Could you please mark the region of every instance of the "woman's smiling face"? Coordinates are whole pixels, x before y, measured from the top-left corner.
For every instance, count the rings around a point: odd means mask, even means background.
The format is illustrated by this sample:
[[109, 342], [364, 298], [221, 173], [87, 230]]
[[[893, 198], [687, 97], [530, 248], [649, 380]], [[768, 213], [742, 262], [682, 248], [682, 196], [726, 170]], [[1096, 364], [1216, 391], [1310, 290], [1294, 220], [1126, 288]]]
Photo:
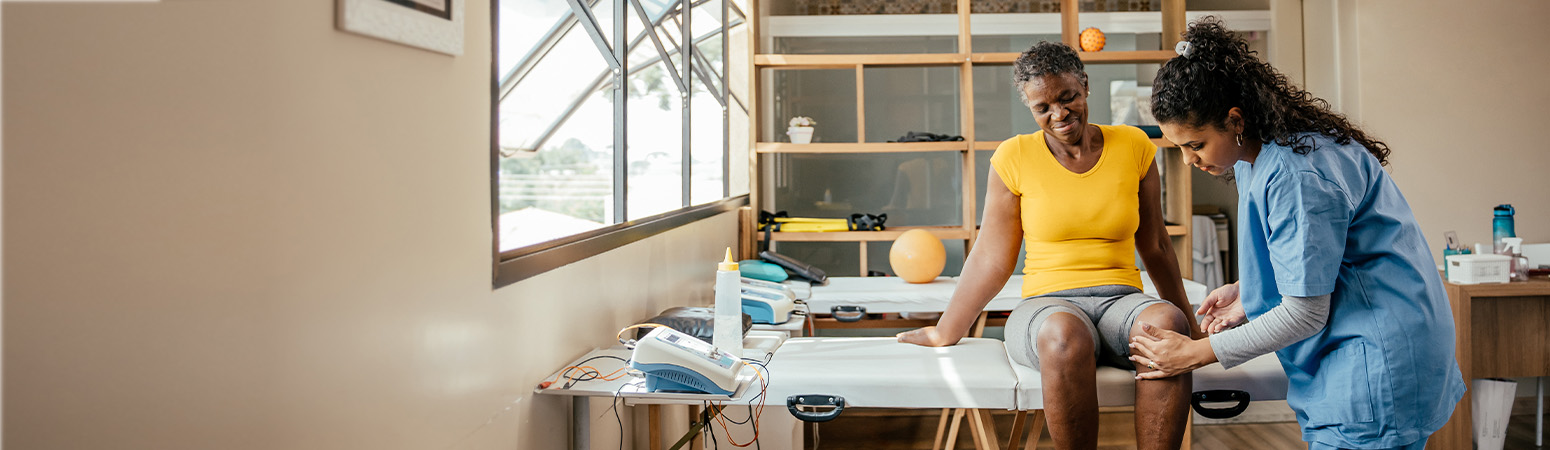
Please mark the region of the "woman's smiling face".
[[1078, 143], [1085, 133], [1088, 118], [1087, 88], [1076, 73], [1051, 74], [1029, 80], [1023, 85], [1025, 102], [1043, 131], [1060, 142], [1071, 144]]

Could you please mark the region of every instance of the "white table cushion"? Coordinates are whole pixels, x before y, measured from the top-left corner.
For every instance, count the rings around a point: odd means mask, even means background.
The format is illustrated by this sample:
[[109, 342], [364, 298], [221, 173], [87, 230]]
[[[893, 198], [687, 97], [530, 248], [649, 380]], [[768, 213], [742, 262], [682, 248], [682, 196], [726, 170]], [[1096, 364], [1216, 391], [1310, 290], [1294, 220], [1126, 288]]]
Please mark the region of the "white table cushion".
[[[1096, 371], [1098, 402], [1099, 406], [1125, 406], [1134, 404], [1135, 392], [1134, 372], [1106, 366], [1099, 366]], [[1016, 398], [1018, 410], [1030, 410], [1043, 409], [1042, 386], [1041, 373], [1032, 367], [1014, 363], [1013, 366], [1019, 382]]]
[[[828, 286], [812, 286], [811, 295], [807, 302], [813, 312], [820, 313], [829, 313], [834, 306], [846, 305], [863, 306], [871, 313], [942, 312], [947, 307], [959, 279], [951, 277], [939, 277], [931, 282], [917, 284], [909, 283], [898, 277], [830, 277]], [[986, 311], [1011, 311], [1021, 300], [1021, 282], [1019, 276], [1015, 284], [1010, 283], [998, 293], [986, 307]]]
[[[845, 305], [862, 306], [870, 313], [940, 312], [945, 310], [958, 283], [958, 277], [939, 277], [929, 283], [913, 284], [896, 277], [830, 277], [828, 286], [811, 286], [811, 294], [807, 301], [813, 312], [827, 313], [835, 306]], [[1011, 311], [1022, 300], [1022, 276], [1013, 276], [986, 306], [985, 311]], [[1185, 292], [1192, 304], [1199, 304], [1207, 294], [1205, 286], [1195, 281], [1184, 279]], [[1157, 291], [1144, 271], [1141, 275], [1144, 292], [1155, 296]]]
[[[1288, 383], [1278, 360], [1274, 354], [1263, 355], [1230, 370], [1224, 370], [1220, 364], [1212, 364], [1195, 371], [1192, 391], [1227, 389], [1249, 392], [1252, 401], [1285, 399]], [[1129, 406], [1134, 404], [1135, 394], [1135, 372], [1101, 365], [1096, 371], [1099, 406]], [[1018, 377], [1017, 410], [1043, 409], [1041, 373], [1031, 367], [1014, 363], [1013, 368]]]
[[795, 338], [787, 340], [777, 351], [769, 365], [771, 376], [767, 394], [771, 403], [783, 402], [789, 395], [808, 394], [830, 394], [845, 397], [848, 406], [862, 407], [1014, 409], [1014, 394], [1018, 381], [1002, 342], [994, 339], [968, 338], [953, 346], [935, 348], [899, 343], [893, 338]]

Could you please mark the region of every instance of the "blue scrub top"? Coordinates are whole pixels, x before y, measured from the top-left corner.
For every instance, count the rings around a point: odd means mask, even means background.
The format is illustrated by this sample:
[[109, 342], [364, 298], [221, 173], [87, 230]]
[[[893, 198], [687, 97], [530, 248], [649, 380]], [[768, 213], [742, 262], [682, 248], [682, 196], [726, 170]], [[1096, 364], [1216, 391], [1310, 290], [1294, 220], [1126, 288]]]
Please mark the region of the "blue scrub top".
[[1410, 206], [1374, 156], [1356, 141], [1341, 146], [1325, 135], [1305, 134], [1298, 137], [1315, 148], [1306, 154], [1297, 154], [1288, 146], [1266, 144], [1253, 164], [1241, 161], [1233, 167], [1240, 194], [1240, 233], [1241, 301], [1251, 321], [1280, 303], [1282, 296], [1333, 296], [1327, 326], [1312, 337], [1275, 352], [1289, 378], [1288, 404], [1295, 410], [1306, 440], [1343, 448], [1387, 448], [1407, 445], [1434, 433], [1445, 424], [1465, 390], [1455, 356], [1455, 326], [1444, 288]]

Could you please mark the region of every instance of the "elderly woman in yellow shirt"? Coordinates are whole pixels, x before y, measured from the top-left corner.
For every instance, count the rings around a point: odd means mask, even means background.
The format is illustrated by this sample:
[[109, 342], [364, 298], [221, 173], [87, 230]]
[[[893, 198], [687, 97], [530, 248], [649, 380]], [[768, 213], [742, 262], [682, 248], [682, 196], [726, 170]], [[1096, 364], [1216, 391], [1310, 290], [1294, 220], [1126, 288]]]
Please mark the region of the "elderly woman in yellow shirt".
[[[1088, 124], [1088, 79], [1077, 53], [1065, 44], [1041, 42], [1022, 54], [1014, 64], [1014, 84], [1042, 129], [1038, 133], [1016, 136], [1002, 143], [991, 158], [993, 170], [987, 177], [985, 216], [978, 242], [968, 256], [959, 285], [937, 325], [898, 334], [901, 342], [930, 346], [953, 345], [964, 337], [972, 322], [1012, 275], [1021, 242], [1027, 244], [1022, 303], [1013, 310], [1006, 326], [1006, 343], [1013, 361], [1040, 369], [1049, 434], [1059, 449], [1096, 448], [1098, 413], [1095, 372], [1099, 364], [1134, 370], [1146, 368], [1129, 360], [1128, 341], [1141, 334], [1141, 323], [1199, 337], [1198, 324], [1182, 311], [1190, 310], [1162, 216], [1158, 169], [1152, 165], [1157, 149], [1139, 128]], [[1180, 448], [1188, 415], [1191, 376], [1136, 381], [1136, 441], [1140, 449]], [[1134, 261], [1138, 252], [1165, 301], [1142, 293], [1140, 275]]]

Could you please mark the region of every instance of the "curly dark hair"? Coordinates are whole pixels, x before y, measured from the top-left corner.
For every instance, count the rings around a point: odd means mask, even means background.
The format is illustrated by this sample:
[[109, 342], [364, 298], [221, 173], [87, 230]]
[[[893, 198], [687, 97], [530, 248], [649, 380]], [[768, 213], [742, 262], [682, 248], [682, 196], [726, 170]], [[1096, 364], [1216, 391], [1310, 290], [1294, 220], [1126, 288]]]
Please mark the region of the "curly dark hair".
[[1026, 103], [1025, 85], [1030, 81], [1047, 75], [1076, 74], [1083, 85], [1087, 86], [1088, 80], [1084, 65], [1076, 51], [1066, 44], [1046, 41], [1041, 41], [1022, 53], [1015, 61], [1013, 67], [1013, 84], [1021, 100]]
[[1245, 122], [1243, 134], [1288, 147], [1304, 155], [1313, 149], [1311, 136], [1296, 134], [1311, 132], [1331, 136], [1339, 145], [1358, 141], [1383, 165], [1387, 165], [1388, 146], [1363, 131], [1341, 114], [1331, 111], [1329, 104], [1288, 81], [1285, 76], [1255, 56], [1256, 52], [1249, 50], [1247, 42], [1230, 31], [1215, 16], [1208, 16], [1190, 24], [1183, 37], [1188, 43], [1188, 51], [1164, 64], [1155, 78], [1151, 100], [1152, 114], [1161, 123], [1182, 123], [1197, 128], [1209, 123], [1223, 130], [1229, 109], [1239, 107]]

